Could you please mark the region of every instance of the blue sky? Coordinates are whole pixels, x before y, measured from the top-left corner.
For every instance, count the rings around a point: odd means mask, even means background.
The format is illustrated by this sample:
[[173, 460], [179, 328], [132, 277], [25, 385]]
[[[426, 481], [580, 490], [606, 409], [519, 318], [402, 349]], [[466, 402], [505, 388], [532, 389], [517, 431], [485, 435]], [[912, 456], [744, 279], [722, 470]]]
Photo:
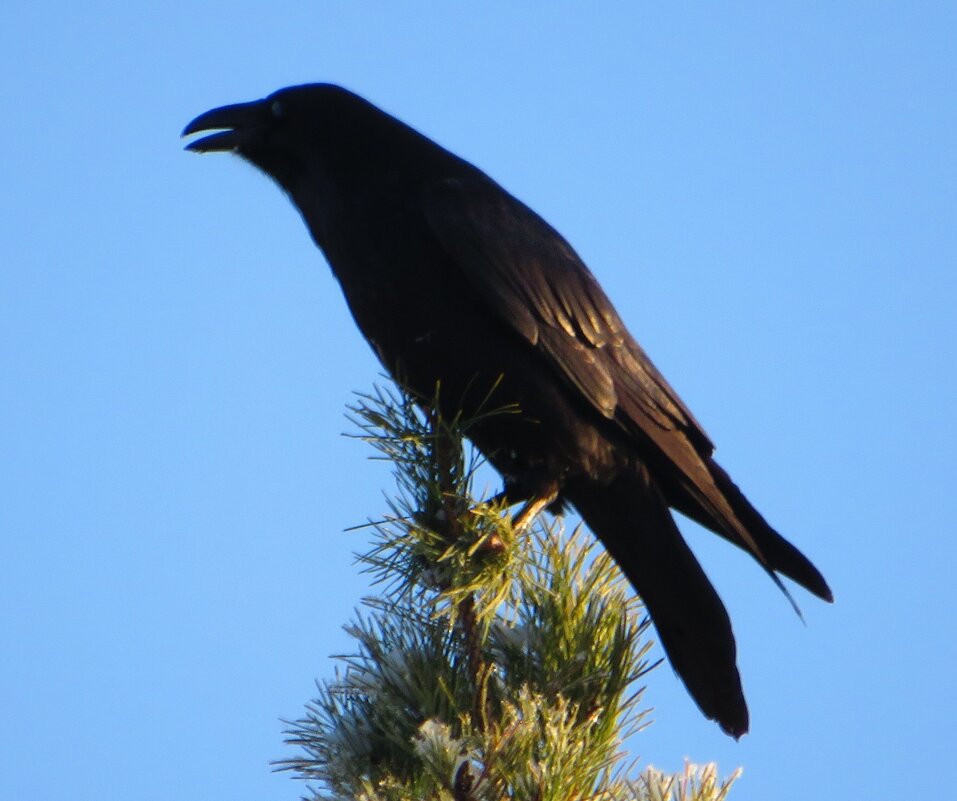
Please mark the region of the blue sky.
[[268, 181], [234, 158], [184, 154], [177, 134], [189, 119], [212, 106], [261, 96], [283, 85], [318, 80], [342, 82], [477, 164], [551, 221], [581, 252], [636, 335], [718, 444], [718, 456], [763, 512], [818, 563], [836, 592], [833, 608], [797, 592], [808, 623], [803, 627], [761, 571], [728, 545], [689, 526], [688, 535], [732, 613], [753, 720], [752, 733], [736, 744], [701, 717], [667, 667], [652, 674], [646, 696], [658, 721], [634, 743], [642, 760], [673, 771], [687, 758], [745, 768], [733, 799], [931, 797], [947, 779], [955, 745], [957, 628], [953, 605], [954, 546], [957, 250], [957, 9], [947, 3], [601, 4], [318, 3], [60, 4], [37, 2], [2, 11], [0, 243], [0, 798], [294, 799], [304, 788], [269, 772], [268, 761], [286, 756], [279, 717], [294, 718], [347, 640], [340, 629], [367, 588], [350, 557], [364, 540], [341, 530], [382, 512], [389, 479], [362, 444], [345, 438], [344, 404], [375, 381], [379, 368], [348, 316], [337, 286], [292, 207]]

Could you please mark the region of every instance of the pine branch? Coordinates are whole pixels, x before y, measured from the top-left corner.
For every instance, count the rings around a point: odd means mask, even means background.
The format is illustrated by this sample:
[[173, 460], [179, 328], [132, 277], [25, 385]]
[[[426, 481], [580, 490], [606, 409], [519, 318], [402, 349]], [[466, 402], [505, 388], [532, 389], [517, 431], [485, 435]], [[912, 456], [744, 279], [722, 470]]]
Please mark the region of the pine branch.
[[578, 529], [567, 536], [558, 524], [542, 521], [518, 534], [501, 502], [476, 502], [470, 490], [480, 458], [462, 443], [474, 421], [445, 421], [396, 390], [377, 389], [349, 411], [363, 438], [393, 464], [398, 491], [386, 519], [370, 524], [373, 545], [357, 559], [381, 593], [362, 602], [365, 609], [345, 630], [356, 642], [356, 653], [339, 657], [335, 678], [323, 683], [301, 719], [288, 723], [287, 741], [302, 753], [277, 765], [318, 786], [310, 789], [315, 799], [395, 801], [587, 800], [722, 801], [731, 782], [718, 785], [713, 765], [669, 777], [650, 768], [634, 780], [624, 775], [622, 742], [645, 724], [637, 682], [648, 671], [646, 621], [611, 560]]

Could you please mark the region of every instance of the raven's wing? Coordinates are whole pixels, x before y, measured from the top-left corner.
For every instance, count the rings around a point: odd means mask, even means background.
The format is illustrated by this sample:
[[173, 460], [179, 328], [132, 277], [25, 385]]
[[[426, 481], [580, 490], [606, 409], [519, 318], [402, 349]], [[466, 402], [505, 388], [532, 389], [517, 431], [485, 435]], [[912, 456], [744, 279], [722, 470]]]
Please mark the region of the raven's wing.
[[452, 261], [467, 277], [479, 297], [500, 317], [540, 351], [562, 377], [603, 416], [618, 423], [640, 442], [650, 443], [678, 474], [673, 477], [705, 512], [717, 531], [752, 555], [791, 599], [747, 527], [742, 523], [710, 469], [713, 446], [704, 431], [626, 329], [613, 306], [579, 256], [563, 238], [538, 215], [486, 177], [444, 179], [425, 188], [423, 200], [426, 218], [435, 236]]
[[603, 290], [571, 246], [541, 217], [490, 181], [450, 179], [428, 186], [425, 196], [426, 217], [435, 235], [457, 266], [465, 273], [481, 298], [507, 323], [548, 357], [565, 381], [569, 381], [604, 417], [617, 420], [627, 428], [637, 428], [657, 442], [679, 432], [702, 455], [709, 456], [714, 448], [699, 424], [629, 333]]

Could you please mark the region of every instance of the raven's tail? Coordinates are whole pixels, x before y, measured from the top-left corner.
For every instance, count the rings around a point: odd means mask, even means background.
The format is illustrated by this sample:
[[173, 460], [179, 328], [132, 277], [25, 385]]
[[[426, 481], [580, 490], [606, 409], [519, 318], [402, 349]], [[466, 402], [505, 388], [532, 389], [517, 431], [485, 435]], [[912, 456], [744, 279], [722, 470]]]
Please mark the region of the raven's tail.
[[624, 471], [609, 484], [580, 482], [565, 488], [568, 498], [617, 563], [642, 599], [672, 665], [705, 715], [717, 721], [723, 730], [736, 738], [748, 731], [749, 717], [736, 664], [736, 648], [729, 618], [722, 602], [677, 528], [664, 498], [644, 467], [632, 471]]

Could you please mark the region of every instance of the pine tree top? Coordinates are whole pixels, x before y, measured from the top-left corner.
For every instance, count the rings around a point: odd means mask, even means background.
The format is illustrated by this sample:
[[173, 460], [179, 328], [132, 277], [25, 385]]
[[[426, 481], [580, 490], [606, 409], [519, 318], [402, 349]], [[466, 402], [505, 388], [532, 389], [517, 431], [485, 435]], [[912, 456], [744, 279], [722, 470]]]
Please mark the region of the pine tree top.
[[504, 799], [535, 801], [638, 801], [721, 801], [736, 776], [720, 784], [713, 765], [691, 766], [673, 777], [651, 768], [630, 778], [622, 742], [647, 724], [639, 681], [649, 669], [648, 621], [609, 557], [578, 529], [566, 534], [560, 522], [537, 519], [530, 528], [517, 532], [502, 502], [475, 500], [472, 489], [480, 458], [463, 443], [472, 421], [439, 419], [401, 391], [385, 388], [361, 397], [350, 412], [359, 434], [393, 465], [397, 489], [384, 519], [368, 524], [373, 544], [356, 558], [377, 589], [346, 629], [357, 645], [354, 653], [339, 657], [335, 678], [320, 684], [302, 719], [289, 723], [287, 742], [302, 752], [277, 764], [312, 784], [312, 798], [340, 801], [488, 801]]

